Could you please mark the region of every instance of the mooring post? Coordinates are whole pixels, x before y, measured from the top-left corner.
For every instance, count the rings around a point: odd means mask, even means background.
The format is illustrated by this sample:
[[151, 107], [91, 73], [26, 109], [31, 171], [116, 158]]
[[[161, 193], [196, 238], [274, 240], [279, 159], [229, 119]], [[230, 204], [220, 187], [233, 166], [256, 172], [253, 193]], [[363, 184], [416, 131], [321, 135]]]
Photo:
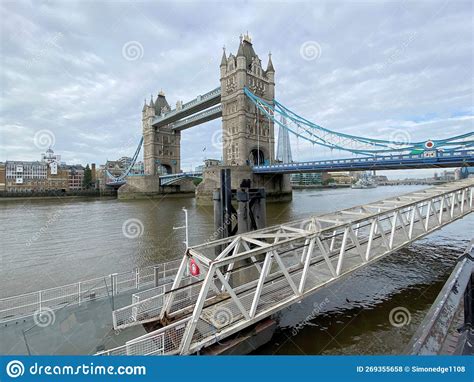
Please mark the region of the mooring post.
[[249, 202], [250, 198], [248, 188], [244, 189], [240, 189], [236, 194], [236, 198], [238, 202], [237, 218], [238, 220], [237, 225], [238, 223], [238, 234], [242, 234], [247, 232], [251, 230], [250, 214], [249, 207]]
[[[215, 230], [214, 235], [214, 239], [221, 239], [230, 236], [232, 231], [232, 207], [231, 170], [229, 169], [221, 169], [220, 176], [220, 189], [213, 192], [214, 216], [214, 224]], [[222, 248], [219, 245], [215, 250], [217, 255], [221, 252]]]
[[214, 191], [213, 194], [214, 217], [214, 224], [216, 231], [215, 235], [215, 239], [219, 239], [222, 238], [222, 234], [221, 230], [218, 230], [219, 227], [222, 227], [223, 223], [221, 207], [221, 196], [220, 191]]
[[257, 193], [256, 198], [253, 205], [252, 212], [255, 219], [256, 225], [256, 229], [261, 229], [266, 227], [266, 194], [264, 188], [260, 188]]
[[231, 169], [223, 169], [221, 173], [222, 174], [223, 182], [221, 186], [222, 194], [221, 202], [223, 203], [223, 215], [224, 219], [223, 226], [225, 229], [225, 237], [230, 237], [232, 230], [232, 199], [231, 176]]

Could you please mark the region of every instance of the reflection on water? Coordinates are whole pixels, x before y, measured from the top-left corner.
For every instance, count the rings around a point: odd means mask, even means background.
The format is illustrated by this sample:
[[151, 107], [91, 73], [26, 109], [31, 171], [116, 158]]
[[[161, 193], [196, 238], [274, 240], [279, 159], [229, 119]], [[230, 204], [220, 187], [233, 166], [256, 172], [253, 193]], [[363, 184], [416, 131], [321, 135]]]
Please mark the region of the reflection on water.
[[[194, 198], [166, 198], [161, 200], [134, 201], [69, 199], [61, 200], [32, 200], [5, 202], [0, 203], [0, 241], [2, 245], [0, 263], [0, 297], [32, 291], [152, 264], [181, 256], [183, 251], [184, 231], [172, 229], [183, 224], [182, 206], [189, 210], [190, 245], [208, 240], [214, 232], [212, 207], [196, 206]], [[400, 353], [433, 301], [453, 267], [456, 258], [464, 249], [473, 235], [474, 216], [470, 215], [419, 241], [407, 248], [323, 290], [277, 315], [281, 329], [271, 343], [258, 350], [258, 354], [359, 354]], [[343, 189], [295, 191], [293, 201], [289, 203], [269, 204], [267, 208], [268, 224], [275, 224], [317, 213], [327, 212], [413, 191], [423, 186], [400, 186], [361, 190]], [[390, 312], [396, 307], [405, 307], [410, 313], [409, 324], [395, 328], [389, 321]]]

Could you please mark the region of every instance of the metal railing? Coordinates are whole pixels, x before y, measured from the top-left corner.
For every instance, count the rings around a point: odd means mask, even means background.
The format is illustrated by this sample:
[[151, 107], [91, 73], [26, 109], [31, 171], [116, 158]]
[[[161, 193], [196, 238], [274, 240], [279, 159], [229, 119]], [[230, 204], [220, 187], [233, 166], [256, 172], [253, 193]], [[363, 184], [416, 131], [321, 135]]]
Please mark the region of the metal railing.
[[178, 354], [182, 341], [186, 326], [190, 318], [186, 318], [142, 336], [129, 341], [126, 344], [116, 348], [100, 352], [95, 354], [104, 356], [109, 355], [165, 355]]
[[392, 163], [396, 164], [401, 163], [417, 162], [435, 165], [437, 162], [445, 160], [462, 159], [473, 161], [474, 155], [474, 150], [458, 150], [446, 152], [438, 152], [436, 157], [426, 157], [422, 154], [377, 155], [369, 157], [347, 158], [331, 160], [312, 161], [265, 165], [254, 166], [253, 171], [257, 173], [262, 172], [287, 171], [303, 169], [314, 169], [315, 171], [326, 168], [351, 167], [380, 164], [385, 165]]
[[[163, 306], [166, 294], [170, 292], [174, 282], [170, 282], [157, 287], [145, 290], [132, 295], [132, 304], [112, 311], [113, 317], [113, 325], [115, 330], [120, 330], [129, 327], [155, 321], [160, 314]], [[174, 308], [189, 306], [193, 299], [196, 300], [200, 289], [200, 285], [196, 286], [192, 284], [197, 280], [191, 276], [184, 279], [181, 284], [179, 292], [175, 298], [174, 303]]]
[[169, 185], [175, 182], [185, 178], [202, 178], [203, 173], [201, 172], [203, 171], [188, 171], [190, 172], [185, 172], [174, 174], [169, 174], [160, 176], [160, 186], [164, 186]]
[[136, 268], [131, 271], [111, 274], [106, 276], [80, 281], [75, 283], [42, 290], [4, 298], [0, 299], [0, 323], [3, 323], [31, 316], [44, 309], [49, 309], [56, 310], [68, 305], [79, 304], [103, 298], [114, 296], [129, 291], [152, 287], [159, 284], [160, 280], [166, 279], [175, 275], [179, 266], [181, 259], [142, 268]]

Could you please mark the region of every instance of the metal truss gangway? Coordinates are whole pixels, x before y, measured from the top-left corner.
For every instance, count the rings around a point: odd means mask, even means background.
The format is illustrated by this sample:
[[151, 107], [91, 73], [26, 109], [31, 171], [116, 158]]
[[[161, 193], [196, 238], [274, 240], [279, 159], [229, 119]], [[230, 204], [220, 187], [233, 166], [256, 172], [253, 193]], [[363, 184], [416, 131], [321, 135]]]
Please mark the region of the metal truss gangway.
[[[331, 213], [315, 216], [190, 247], [184, 255], [172, 286], [156, 294], [135, 303], [129, 310], [135, 325], [143, 321], [160, 320], [162, 327], [145, 335], [128, 341], [125, 345], [99, 353], [103, 355], [138, 355], [193, 354], [254, 324], [303, 299], [323, 287], [390, 254], [396, 255], [397, 250], [466, 215], [473, 211], [474, 178], [459, 181]], [[143, 313], [147, 312], [155, 312], [154, 317]]]

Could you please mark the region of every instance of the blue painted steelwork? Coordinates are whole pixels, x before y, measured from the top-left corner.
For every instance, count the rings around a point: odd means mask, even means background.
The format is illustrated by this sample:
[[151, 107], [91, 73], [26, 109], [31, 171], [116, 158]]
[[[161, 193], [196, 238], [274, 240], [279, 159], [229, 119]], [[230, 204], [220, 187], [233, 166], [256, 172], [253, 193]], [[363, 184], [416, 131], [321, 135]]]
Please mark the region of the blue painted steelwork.
[[111, 181], [107, 181], [106, 184], [108, 186], [112, 186], [112, 187], [116, 186], [120, 186], [124, 184], [126, 184], [126, 180], [124, 178], [123, 180]]
[[166, 186], [171, 185], [185, 178], [202, 179], [202, 171], [194, 171], [192, 172], [186, 172], [175, 174], [171, 174], [160, 176], [160, 186]]
[[336, 132], [320, 126], [300, 116], [284, 106], [275, 99], [273, 106], [254, 94], [248, 89], [244, 87], [244, 92], [251, 101], [267, 118], [271, 120], [277, 125], [286, 129], [296, 136], [312, 143], [329, 148], [347, 151], [355, 154], [370, 155], [375, 155], [391, 153], [407, 153], [427, 150], [426, 142], [430, 142], [432, 149], [447, 151], [454, 151], [474, 147], [474, 136], [474, 132], [472, 132], [443, 139], [436, 140], [428, 139], [424, 141], [414, 142], [404, 142], [393, 140], [387, 140], [362, 137]]
[[140, 153], [144, 138], [143, 139], [143, 135], [140, 140], [139, 144], [132, 158], [132, 160], [130, 164], [126, 170], [119, 176], [118, 177], [114, 176], [107, 170], [106, 171], [107, 180], [106, 183], [108, 185], [115, 185], [124, 184], [126, 183], [125, 178], [128, 175], [135, 164], [139, 154]]
[[473, 166], [474, 164], [474, 150], [457, 150], [459, 151], [440, 152], [434, 157], [427, 157], [422, 154], [385, 155], [332, 160], [327, 160], [286, 164], [280, 164], [257, 166], [253, 166], [253, 172], [258, 174], [269, 173], [289, 173], [312, 172], [339, 171], [360, 171], [375, 170], [408, 169]]

